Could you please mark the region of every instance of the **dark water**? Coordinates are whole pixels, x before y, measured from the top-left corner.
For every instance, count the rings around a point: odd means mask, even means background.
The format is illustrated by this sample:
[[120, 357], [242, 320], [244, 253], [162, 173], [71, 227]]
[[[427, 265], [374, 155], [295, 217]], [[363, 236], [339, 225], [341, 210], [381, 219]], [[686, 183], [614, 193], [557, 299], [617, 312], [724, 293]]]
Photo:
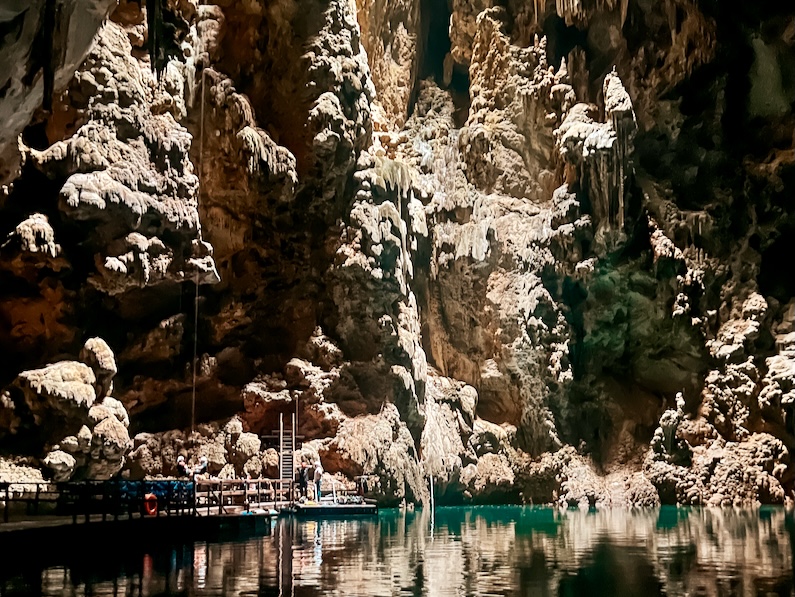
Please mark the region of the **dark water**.
[[793, 581], [793, 517], [782, 509], [737, 510], [675, 509], [633, 511], [563, 511], [546, 508], [482, 507], [438, 509], [432, 529], [429, 513], [386, 511], [371, 519], [311, 521], [275, 520], [260, 535], [204, 541], [181, 541], [175, 537], [153, 537], [139, 545], [125, 547], [124, 537], [107, 537], [82, 546], [58, 545], [47, 558], [37, 556], [42, 546], [8, 545], [0, 541], [0, 595], [178, 595], [291, 596], [350, 595], [373, 596], [415, 595], [642, 596], [759, 596], [778, 595], [795, 596]]

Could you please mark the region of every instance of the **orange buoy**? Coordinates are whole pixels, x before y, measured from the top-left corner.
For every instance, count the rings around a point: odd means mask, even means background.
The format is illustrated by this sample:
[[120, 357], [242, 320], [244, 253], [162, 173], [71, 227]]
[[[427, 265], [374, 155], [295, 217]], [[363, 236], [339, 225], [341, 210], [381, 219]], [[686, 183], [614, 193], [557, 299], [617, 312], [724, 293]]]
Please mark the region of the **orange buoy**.
[[144, 497], [143, 508], [146, 515], [152, 516], [156, 516], [158, 512], [158, 500], [156, 495], [151, 493], [147, 493]]

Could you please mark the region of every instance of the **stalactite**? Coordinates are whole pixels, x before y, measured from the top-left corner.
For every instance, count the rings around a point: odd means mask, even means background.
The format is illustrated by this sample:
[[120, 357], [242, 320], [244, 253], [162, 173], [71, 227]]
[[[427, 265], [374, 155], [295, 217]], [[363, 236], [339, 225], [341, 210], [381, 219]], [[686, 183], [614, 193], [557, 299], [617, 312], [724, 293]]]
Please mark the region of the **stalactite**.
[[603, 87], [606, 123], [595, 122], [596, 111], [585, 104], [574, 106], [556, 134], [559, 151], [567, 162], [577, 167], [577, 179], [582, 188], [586, 189], [591, 202], [594, 217], [598, 227], [605, 231], [623, 233], [627, 206], [625, 201], [628, 190], [628, 182], [632, 175], [632, 158], [634, 138], [637, 130], [637, 123], [630, 97], [615, 71], [606, 76]]
[[621, 27], [623, 28], [628, 12], [629, 0], [621, 0]]
[[664, 7], [665, 11], [671, 36], [671, 43], [675, 44], [676, 42], [677, 18], [676, 13], [676, 4], [669, 0], [665, 0]]
[[577, 21], [584, 17], [584, 12], [581, 0], [556, 0], [556, 9], [557, 15], [565, 21], [566, 25], [571, 26]]
[[[629, 0], [597, 0], [595, 4], [591, 1], [586, 8], [584, 0], [556, 0], [556, 11], [558, 16], [563, 19], [568, 26], [586, 24], [590, 16], [596, 12], [611, 11], [620, 5], [621, 17], [621, 26], [623, 27], [628, 11]], [[539, 0], [535, 0], [537, 4]]]
[[165, 66], [165, 58], [161, 36], [163, 28], [163, 8], [162, 4], [163, 0], [145, 0], [147, 15], [148, 37], [148, 50], [150, 58], [150, 63], [152, 71], [158, 74], [162, 72]]
[[617, 197], [617, 222], [619, 229], [623, 229], [625, 208], [624, 201], [626, 192], [625, 182], [630, 173], [627, 172], [633, 150], [634, 137], [637, 131], [637, 122], [630, 98], [615, 70], [606, 76], [603, 86], [603, 92], [605, 99], [605, 111], [616, 137], [613, 149], [615, 161], [614, 167], [616, 179], [615, 186]]

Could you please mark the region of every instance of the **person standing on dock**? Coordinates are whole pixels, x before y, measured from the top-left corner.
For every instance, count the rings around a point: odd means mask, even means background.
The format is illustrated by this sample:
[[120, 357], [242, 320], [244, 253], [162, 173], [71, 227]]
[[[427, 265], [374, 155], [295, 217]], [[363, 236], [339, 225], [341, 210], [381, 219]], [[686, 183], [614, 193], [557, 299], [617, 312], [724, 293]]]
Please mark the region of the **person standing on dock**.
[[177, 465], [176, 463], [177, 473], [177, 477], [187, 477], [190, 475], [189, 470], [186, 463], [184, 455], [179, 455], [177, 459]]
[[297, 472], [298, 481], [299, 497], [303, 497], [306, 498], [307, 496], [309, 477], [309, 473], [308, 466], [306, 462], [301, 462], [300, 467]]
[[314, 473], [313, 477], [315, 488], [315, 497], [316, 501], [320, 502], [321, 498], [321, 482], [323, 473], [323, 469], [319, 459], [315, 461]]

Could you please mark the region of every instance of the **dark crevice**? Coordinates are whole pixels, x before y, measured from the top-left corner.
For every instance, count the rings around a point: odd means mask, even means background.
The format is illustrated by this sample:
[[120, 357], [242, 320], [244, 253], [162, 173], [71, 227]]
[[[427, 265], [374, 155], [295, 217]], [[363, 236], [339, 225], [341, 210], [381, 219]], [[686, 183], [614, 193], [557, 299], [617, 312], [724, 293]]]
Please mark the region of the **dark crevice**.
[[449, 36], [449, 25], [451, 13], [446, 0], [423, 0], [422, 7], [422, 18], [427, 18], [428, 27], [426, 43], [424, 45], [424, 50], [420, 57], [419, 74], [420, 80], [432, 77], [440, 87], [444, 85], [444, 61], [451, 48], [451, 44]]
[[162, 46], [162, 0], [145, 0], [146, 8], [148, 33], [147, 42], [147, 47], [149, 54], [151, 67], [154, 72], [158, 73], [162, 72], [164, 65], [161, 54]]
[[543, 32], [547, 39], [547, 57], [548, 63], [556, 69], [560, 67], [562, 59], [566, 58], [573, 49], [578, 47], [587, 51], [587, 30], [581, 30], [574, 26], [567, 26], [564, 20], [556, 14], [547, 17], [544, 21]]
[[54, 89], [55, 71], [57, 67], [55, 59], [54, 50], [56, 24], [60, 22], [59, 15], [61, 11], [61, 4], [56, 2], [56, 0], [46, 0], [42, 29], [42, 40], [41, 58], [43, 69], [43, 101], [42, 106], [44, 110], [49, 112], [52, 108]]
[[438, 87], [449, 89], [455, 108], [454, 118], [457, 126], [462, 126], [468, 117], [469, 103], [469, 76], [467, 66], [454, 64], [448, 81], [445, 76], [445, 60], [451, 49], [449, 30], [451, 10], [447, 0], [421, 0], [420, 37], [417, 47], [417, 75], [409, 104], [408, 116], [412, 115], [420, 86], [420, 82], [428, 78], [433, 79]]
[[138, 0], [146, 6], [148, 32], [147, 43], [151, 69], [158, 75], [162, 73], [171, 58], [181, 56], [180, 43], [189, 29], [189, 24], [179, 15], [168, 9], [168, 3], [163, 0]]
[[44, 150], [50, 146], [49, 140], [47, 134], [47, 121], [40, 121], [31, 124], [24, 129], [22, 133], [22, 141], [29, 147], [38, 150]]
[[417, 47], [417, 74], [409, 103], [408, 116], [412, 115], [420, 87], [420, 82], [427, 79], [433, 79], [437, 86], [443, 89], [448, 89], [455, 107], [454, 120], [457, 127], [463, 126], [469, 116], [469, 73], [466, 65], [454, 64], [448, 81], [445, 76], [445, 60], [452, 49], [449, 33], [451, 10], [447, 0], [422, 0], [420, 19], [420, 37]]
[[793, 253], [795, 249], [795, 226], [791, 225], [779, 229], [780, 236], [771, 244], [763, 250], [758, 281], [761, 293], [765, 296], [772, 296], [782, 303], [787, 303], [795, 294], [795, 276], [789, 275]]
[[453, 117], [456, 126], [460, 128], [466, 123], [469, 115], [470, 100], [469, 89], [469, 76], [468, 69], [460, 65], [456, 65], [453, 69], [452, 77], [449, 88], [455, 108]]
[[6, 37], [13, 36], [13, 39], [9, 39], [8, 42], [15, 42], [19, 40], [22, 32], [25, 19], [28, 12], [29, 8], [26, 8], [9, 20], [0, 22], [0, 38], [4, 43]]

